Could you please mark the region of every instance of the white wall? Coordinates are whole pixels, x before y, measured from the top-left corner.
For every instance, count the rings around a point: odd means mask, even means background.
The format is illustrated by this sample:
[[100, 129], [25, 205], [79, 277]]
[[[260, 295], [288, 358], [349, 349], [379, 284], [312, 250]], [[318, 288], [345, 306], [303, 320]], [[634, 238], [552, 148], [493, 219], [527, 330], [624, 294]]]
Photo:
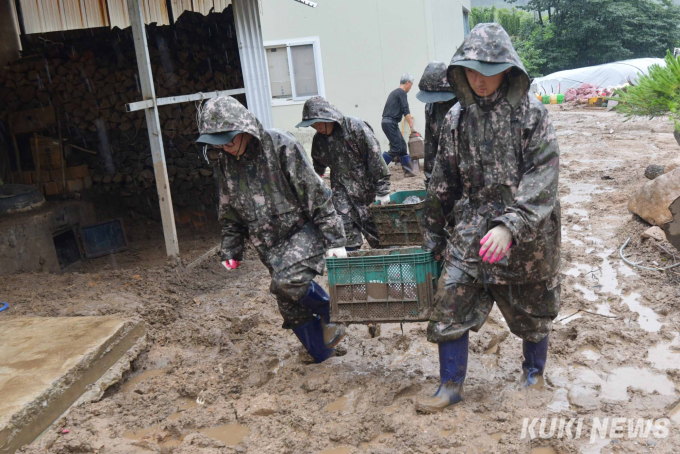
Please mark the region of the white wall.
[[[424, 131], [424, 105], [415, 98], [419, 79], [428, 62], [437, 59], [448, 63], [463, 38], [463, 5], [469, 9], [469, 0], [317, 0], [318, 8], [312, 8], [290, 0], [262, 0], [262, 33], [264, 42], [318, 36], [320, 42], [326, 97], [346, 115], [357, 116], [369, 122], [375, 131], [385, 151], [389, 146], [380, 126], [383, 107], [389, 92], [398, 87], [401, 74], [408, 71], [415, 76], [415, 86], [408, 95], [410, 108], [415, 117], [416, 129]], [[295, 126], [301, 119], [302, 104], [272, 107], [274, 126], [294, 132], [303, 142], [313, 134], [313, 129], [296, 130]]]

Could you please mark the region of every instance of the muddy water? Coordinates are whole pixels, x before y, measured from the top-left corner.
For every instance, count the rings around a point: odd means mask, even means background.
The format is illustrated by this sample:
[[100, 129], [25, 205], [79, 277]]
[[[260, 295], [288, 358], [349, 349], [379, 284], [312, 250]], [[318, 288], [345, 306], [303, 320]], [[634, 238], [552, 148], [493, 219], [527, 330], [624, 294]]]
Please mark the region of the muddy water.
[[149, 379], [163, 375], [165, 373], [165, 369], [155, 369], [146, 371], [132, 378], [123, 384], [121, 388], [121, 393], [126, 393], [132, 390], [137, 384]]
[[672, 342], [668, 343], [660, 343], [652, 347], [648, 351], [648, 358], [654, 368], [661, 370], [676, 369], [674, 370], [680, 369], [680, 336], [677, 332]]
[[339, 448], [334, 448], [325, 450], [318, 453], [319, 454], [350, 454], [352, 448], [348, 447], [337, 447]]
[[602, 357], [600, 356], [602, 356], [600, 352], [597, 348], [593, 346], [588, 345], [583, 347], [582, 346], [579, 350], [579, 354], [580, 353], [587, 359], [591, 361], [596, 361]]
[[343, 413], [353, 411], [356, 402], [360, 395], [364, 389], [362, 388], [355, 388], [347, 394], [343, 396], [339, 399], [327, 405], [324, 409], [324, 411], [329, 412], [334, 412]]
[[223, 425], [199, 430], [198, 432], [209, 437], [223, 442], [229, 446], [235, 446], [242, 442], [245, 437], [249, 434], [250, 430], [245, 426], [238, 424], [227, 424]]
[[199, 404], [194, 399], [186, 398], [181, 398], [177, 403], [177, 410], [168, 417], [169, 420], [174, 420], [178, 419], [188, 410], [194, 408], [199, 407]]
[[550, 447], [541, 447], [539, 448], [535, 448], [531, 449], [530, 454], [558, 454], [557, 451]]

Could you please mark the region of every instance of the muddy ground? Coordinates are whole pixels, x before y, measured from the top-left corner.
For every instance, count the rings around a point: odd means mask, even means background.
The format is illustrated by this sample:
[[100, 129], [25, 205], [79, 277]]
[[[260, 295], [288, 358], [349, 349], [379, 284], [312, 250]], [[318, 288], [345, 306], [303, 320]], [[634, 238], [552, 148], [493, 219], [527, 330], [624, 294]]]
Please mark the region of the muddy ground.
[[[90, 261], [81, 271], [62, 275], [26, 274], [0, 279], [0, 293], [12, 308], [0, 316], [71, 316], [116, 314], [144, 319], [149, 331], [149, 346], [123, 381], [109, 389], [101, 400], [72, 410], [60, 425], [71, 432], [64, 434], [53, 431], [22, 451], [26, 453], [272, 453], [441, 453], [680, 453], [680, 297], [679, 274], [634, 270], [621, 263], [618, 249], [628, 237], [633, 238], [626, 252], [635, 261], [665, 265], [675, 260], [640, 235], [648, 226], [627, 212], [628, 195], [645, 181], [643, 173], [647, 164], [669, 162], [679, 153], [670, 124], [663, 119], [624, 122], [612, 112], [557, 107], [550, 111], [558, 133], [562, 153], [560, 187], [563, 215], [562, 246], [562, 310], [554, 325], [544, 385], [523, 391], [516, 388], [521, 371], [521, 342], [511, 334], [496, 308], [480, 333], [472, 333], [464, 402], [436, 415], [416, 414], [413, 399], [434, 393], [438, 383], [437, 349], [425, 340], [425, 323], [383, 325], [379, 336], [372, 339], [364, 325], [352, 325], [336, 356], [320, 365], [313, 364], [292, 333], [281, 329], [281, 318], [268, 291], [269, 275], [251, 250], [239, 270], [228, 273], [213, 259], [185, 275], [165, 261], [161, 227], [154, 222], [128, 219], [131, 244], [130, 251]], [[594, 418], [667, 418], [667, 437], [631, 438], [624, 423], [624, 437], [590, 438]], [[521, 437], [524, 418], [583, 418], [580, 437]], [[219, 228], [212, 223], [200, 229], [180, 229], [181, 254], [186, 265], [218, 242]], [[393, 190], [423, 188], [422, 179], [404, 179], [399, 166], [393, 168]]]

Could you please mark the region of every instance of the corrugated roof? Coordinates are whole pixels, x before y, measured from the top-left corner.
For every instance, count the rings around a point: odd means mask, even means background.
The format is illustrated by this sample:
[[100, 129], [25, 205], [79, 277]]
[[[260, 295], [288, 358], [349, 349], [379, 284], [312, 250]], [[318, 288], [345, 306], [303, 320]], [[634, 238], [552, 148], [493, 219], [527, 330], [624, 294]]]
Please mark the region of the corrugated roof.
[[108, 21], [106, 5], [106, 0], [20, 0], [25, 29], [27, 33], [42, 33], [46, 32], [108, 26]]
[[[130, 26], [127, 4], [127, 0], [19, 0], [21, 4], [23, 21], [27, 34], [40, 33], [107, 26], [123, 28]], [[205, 15], [212, 9], [218, 12], [222, 11], [231, 4], [231, 0], [171, 0], [174, 19], [178, 18], [185, 10], [199, 12]], [[140, 0], [146, 24], [154, 22], [160, 25], [169, 25], [169, 20], [166, 0]]]

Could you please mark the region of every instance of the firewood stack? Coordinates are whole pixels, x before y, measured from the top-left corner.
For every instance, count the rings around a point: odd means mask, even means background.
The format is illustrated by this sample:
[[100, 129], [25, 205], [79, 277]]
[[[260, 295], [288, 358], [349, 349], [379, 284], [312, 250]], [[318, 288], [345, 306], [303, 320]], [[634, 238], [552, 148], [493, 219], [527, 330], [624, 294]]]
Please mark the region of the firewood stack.
[[[80, 153], [74, 148], [73, 155], [89, 166], [94, 192], [110, 200], [112, 196], [121, 196], [125, 206], [158, 216], [157, 196], [144, 111], [126, 112], [125, 103], [142, 100], [131, 29], [114, 29], [107, 31], [81, 31], [58, 34], [65, 39], [60, 42], [38, 43], [24, 50], [25, 57], [0, 70], [0, 120], [5, 121], [16, 111], [52, 105], [58, 109], [66, 142], [85, 149], [98, 151], [96, 155]], [[207, 16], [187, 11], [178, 18], [174, 26], [147, 26], [147, 36], [157, 97], [242, 88], [243, 83], [231, 5], [221, 13], [213, 13]], [[194, 141], [197, 137], [196, 110], [194, 102], [159, 107], [159, 113], [173, 199], [176, 205], [210, 208], [216, 204], [212, 166], [206, 162]]]

